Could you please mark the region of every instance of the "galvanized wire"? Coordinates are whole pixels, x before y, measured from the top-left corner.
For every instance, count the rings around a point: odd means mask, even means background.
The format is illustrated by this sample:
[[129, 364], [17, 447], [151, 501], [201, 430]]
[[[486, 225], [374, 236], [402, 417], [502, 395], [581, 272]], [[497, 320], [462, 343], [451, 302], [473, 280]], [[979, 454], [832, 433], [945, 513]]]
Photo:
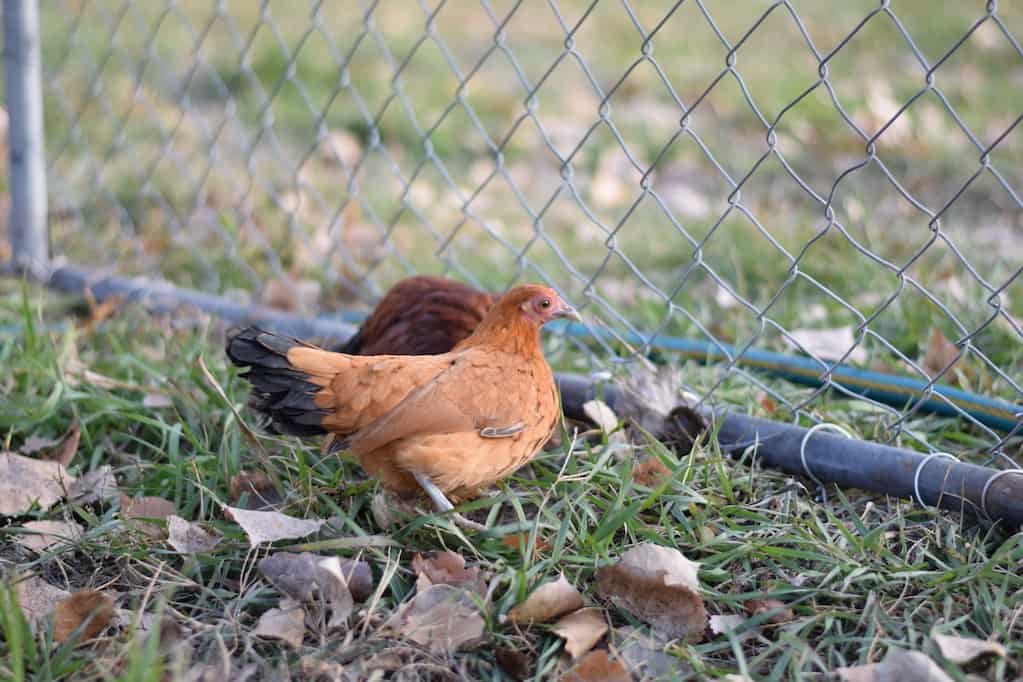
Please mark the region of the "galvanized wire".
[[[858, 397], [880, 416], [873, 437], [936, 449], [914, 425], [922, 399], [941, 399], [957, 410], [991, 460], [1013, 467], [1020, 434], [993, 431], [932, 390], [935, 383], [965, 381], [946, 354], [945, 368], [923, 367], [917, 354], [885, 331], [909, 300], [931, 310], [931, 327], [946, 327], [960, 359], [1011, 403], [1023, 404], [1018, 368], [993, 359], [985, 335], [998, 328], [1004, 343], [1021, 343], [1023, 329], [1009, 307], [1023, 295], [1019, 255], [978, 265], [963, 247], [972, 233], [949, 214], [991, 201], [983, 216], [1006, 222], [1006, 253], [1023, 250], [1022, 176], [1011, 155], [1022, 134], [1023, 109], [988, 118], [985, 132], [969, 126], [960, 93], [949, 93], [943, 68], [981, 41], [1017, 82], [1023, 66], [1019, 17], [991, 0], [939, 49], [923, 47], [897, 2], [877, 2], [822, 38], [812, 5], [783, 0], [737, 12], [702, 0], [680, 0], [655, 9], [636, 2], [417, 1], [360, 0], [341, 14], [328, 3], [215, 3], [96, 1], [73, 3], [43, 2], [49, 177], [58, 251], [77, 263], [164, 276], [176, 283], [258, 302], [276, 280], [289, 289], [310, 278], [337, 302], [350, 295], [369, 302], [398, 277], [425, 269], [495, 286], [538, 277], [565, 293], [603, 334], [583, 345], [594, 369], [628, 361], [664, 334], [686, 333], [711, 342], [729, 359], [687, 386], [704, 401], [720, 400], [727, 387], [743, 386], [748, 403], [771, 402], [793, 418], [828, 420], [828, 393]], [[863, 348], [928, 383], [915, 401], [899, 409], [857, 396], [830, 376], [836, 361], [856, 361]], [[790, 392], [741, 365], [742, 355], [755, 346], [794, 348], [817, 358], [823, 382], [817, 390]], [[815, 324], [810, 314], [778, 312], [796, 294], [825, 304], [852, 329], [852, 343], [824, 359], [804, 346], [794, 328]], [[879, 48], [898, 50], [899, 60], [869, 75], [886, 93], [868, 126], [836, 64]], [[917, 245], [896, 258], [870, 237], [842, 203], [847, 195], [867, 206], [889, 202]], [[721, 256], [738, 223], [780, 275], [768, 291], [750, 288]], [[781, 29], [780, 51], [816, 71], [783, 105], [765, 104], [762, 93], [789, 88], [782, 73], [765, 74], [750, 64]], [[870, 303], [858, 302], [813, 267], [826, 245], [830, 256], [854, 260], [878, 275]], [[687, 191], [717, 209], [698, 219], [679, 210], [666, 177], [680, 170], [698, 176]], [[653, 219], [670, 228], [669, 267], [633, 256]], [[702, 81], [680, 70], [673, 46], [699, 33], [714, 36], [701, 44]], [[939, 252], [969, 306], [936, 289], [922, 259]], [[950, 153], [955, 157], [938, 190], [913, 181], [913, 165]], [[616, 163], [613, 210], [596, 198], [592, 154]], [[818, 108], [807, 154], [792, 151], [792, 125], [806, 123], [794, 110]], [[614, 11], [627, 51], [586, 34]], [[675, 118], [663, 135], [640, 140], [645, 115]], [[736, 319], [735, 352], [726, 347], [720, 318]], [[914, 125], [915, 156], [891, 158]], [[498, 126], [491, 99], [473, 93], [484, 85], [507, 109]], [[938, 118], [944, 138], [929, 148], [924, 130]], [[864, 42], [867, 31], [888, 31], [895, 46]], [[796, 239], [777, 224], [789, 219], [811, 226]], [[547, 186], [522, 169], [523, 148], [529, 153]], [[577, 108], [556, 89], [571, 72]], [[543, 37], [544, 51], [522, 42], [525, 27]], [[812, 140], [828, 135], [844, 139], [839, 153]], [[758, 136], [732, 135], [740, 115]], [[326, 81], [302, 55], [316, 49]], [[644, 96], [660, 103], [652, 114], [634, 106]], [[509, 215], [527, 227], [508, 231]]]

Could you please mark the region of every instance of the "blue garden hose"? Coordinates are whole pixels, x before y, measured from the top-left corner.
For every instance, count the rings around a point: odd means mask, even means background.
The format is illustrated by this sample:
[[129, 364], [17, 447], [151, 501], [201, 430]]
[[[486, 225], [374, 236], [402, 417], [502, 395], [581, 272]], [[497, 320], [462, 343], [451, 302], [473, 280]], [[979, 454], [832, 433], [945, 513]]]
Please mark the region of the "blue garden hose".
[[[987, 398], [942, 384], [930, 386], [932, 394], [927, 394], [928, 382], [902, 376], [858, 369], [845, 365], [830, 365], [831, 382], [850, 392], [902, 410], [915, 405], [919, 411], [959, 418], [964, 413], [988, 427], [1008, 432], [1019, 428], [1023, 419], [1023, 406]], [[751, 348], [738, 357], [738, 365], [764, 371], [803, 385], [820, 388], [824, 383], [820, 361], [783, 353]], [[735, 346], [668, 336], [659, 336], [650, 341], [650, 347], [708, 363], [731, 361], [739, 352]], [[557, 321], [549, 325], [552, 331], [576, 338], [601, 337], [612, 343], [615, 339], [609, 333], [590, 329], [582, 324]], [[360, 313], [344, 313], [339, 317], [348, 323], [359, 324], [366, 316]], [[621, 337], [632, 345], [643, 346], [647, 340], [626, 331]]]

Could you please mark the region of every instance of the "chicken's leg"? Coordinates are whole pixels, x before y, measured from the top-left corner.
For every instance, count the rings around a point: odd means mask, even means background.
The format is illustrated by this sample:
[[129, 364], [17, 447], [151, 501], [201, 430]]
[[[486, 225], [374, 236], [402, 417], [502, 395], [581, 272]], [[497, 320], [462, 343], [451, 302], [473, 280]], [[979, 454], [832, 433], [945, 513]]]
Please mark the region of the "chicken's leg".
[[430, 497], [438, 511], [445, 513], [452, 512], [452, 517], [456, 524], [468, 528], [478, 531], [486, 531], [487, 527], [468, 519], [458, 513], [454, 513], [452, 504], [438, 487], [430, 479], [427, 475], [419, 472], [414, 472], [413, 475], [417, 482], [424, 491]]

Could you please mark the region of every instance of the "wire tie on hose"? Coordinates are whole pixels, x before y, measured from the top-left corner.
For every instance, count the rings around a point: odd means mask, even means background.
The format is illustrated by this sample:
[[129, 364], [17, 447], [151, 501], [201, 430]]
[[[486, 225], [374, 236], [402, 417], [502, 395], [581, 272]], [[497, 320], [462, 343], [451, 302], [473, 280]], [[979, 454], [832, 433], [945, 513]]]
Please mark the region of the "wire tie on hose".
[[928, 455], [923, 459], [917, 467], [914, 476], [914, 490], [915, 498], [921, 507], [927, 507], [922, 498], [919, 488], [919, 482], [922, 471], [929, 461], [934, 458], [946, 458], [958, 462], [959, 460], [956, 456], [946, 452], [936, 452]]
[[800, 458], [803, 469], [806, 475], [818, 485], [822, 500], [827, 503], [827, 497], [824, 484], [809, 468], [806, 457], [806, 445], [811, 436], [817, 431], [830, 430], [834, 431], [849, 439], [853, 438], [852, 434], [843, 427], [836, 423], [824, 423], [817, 424], [809, 429], [802, 440], [800, 448]]
[[1023, 468], [1016, 468], [1012, 469], [1006, 469], [996, 473], [987, 480], [982, 490], [980, 501], [981, 510], [987, 519], [992, 520], [991, 516], [987, 509], [987, 498], [991, 485], [999, 478], [1008, 474], [1015, 474], [1023, 476]]

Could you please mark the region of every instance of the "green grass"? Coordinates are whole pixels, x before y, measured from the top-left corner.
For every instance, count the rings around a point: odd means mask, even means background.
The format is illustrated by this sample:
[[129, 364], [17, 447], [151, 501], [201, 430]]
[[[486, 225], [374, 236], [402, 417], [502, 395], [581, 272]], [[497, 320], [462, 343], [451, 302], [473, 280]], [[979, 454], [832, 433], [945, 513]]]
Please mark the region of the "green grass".
[[[742, 187], [741, 210], [728, 210], [732, 188], [692, 139], [677, 134], [681, 113], [651, 63], [638, 64], [608, 101], [616, 132], [644, 170], [678, 222], [672, 222], [621, 157], [616, 135], [597, 122], [600, 99], [571, 55], [553, 69], [536, 95], [536, 115], [562, 157], [573, 150], [571, 187], [531, 119], [520, 123], [527, 94], [503, 51], [493, 51], [468, 82], [465, 96], [486, 132], [459, 105], [441, 119], [458, 86], [416, 3], [387, 0], [374, 4], [374, 33], [364, 35], [360, 3], [321, 3], [315, 22], [305, 4], [283, 3], [231, 3], [221, 15], [206, 1], [165, 4], [75, 2], [42, 4], [43, 57], [52, 77], [45, 101], [53, 243], [57, 252], [82, 265], [116, 265], [119, 273], [158, 275], [179, 284], [248, 300], [282, 270], [323, 287], [315, 305], [326, 312], [355, 308], [346, 281], [386, 287], [408, 271], [453, 272], [497, 291], [516, 280], [552, 279], [597, 325], [623, 332], [619, 314], [639, 330], [792, 351], [770, 322], [720, 291], [715, 276], [783, 329], [853, 327], [876, 312], [865, 346], [867, 368], [914, 374], [895, 352], [919, 363], [933, 328], [957, 342], [966, 328], [974, 348], [948, 378], [965, 390], [1018, 403], [1020, 393], [993, 370], [1023, 377], [1023, 343], [1004, 318], [988, 324], [990, 290], [961, 262], [959, 253], [992, 288], [1007, 284], [1001, 305], [1021, 319], [1019, 209], [991, 175], [983, 175], [947, 209], [934, 242], [928, 216], [908, 206], [875, 164], [835, 181], [864, 156], [864, 146], [820, 87], [786, 112], [777, 123], [777, 147], [793, 170], [824, 197], [830, 192], [843, 235], [770, 156]], [[92, 334], [66, 328], [77, 303], [0, 281], [0, 359], [4, 364], [0, 430], [4, 449], [16, 449], [33, 435], [56, 437], [77, 419], [83, 435], [73, 473], [111, 464], [126, 495], [162, 495], [188, 520], [210, 522], [229, 538], [214, 554], [188, 560], [125, 529], [115, 506], [56, 507], [38, 518], [73, 517], [88, 529], [76, 547], [38, 557], [9, 542], [21, 518], [0, 529], [0, 567], [8, 578], [27, 569], [62, 587], [104, 586], [116, 590], [119, 609], [163, 611], [188, 628], [187, 645], [167, 653], [152, 636], [121, 628], [100, 644], [52, 651], [48, 631], [29, 635], [5, 591], [0, 592], [0, 677], [22, 670], [32, 679], [179, 677], [192, 663], [214, 666], [226, 650], [236, 671], [255, 665], [262, 676], [315, 659], [351, 665], [355, 653], [388, 652], [421, 665], [448, 664], [377, 635], [381, 619], [412, 589], [414, 552], [450, 546], [496, 576], [485, 647], [458, 654], [468, 674], [490, 680], [497, 646], [528, 651], [539, 679], [556, 667], [560, 640], [541, 628], [522, 634], [500, 625], [498, 617], [539, 582], [562, 572], [592, 599], [594, 569], [637, 540], [656, 539], [703, 563], [702, 578], [711, 613], [741, 613], [744, 599], [763, 594], [793, 604], [798, 620], [741, 644], [724, 637], [669, 649], [696, 677], [748, 671], [756, 679], [800, 678], [880, 657], [894, 645], [934, 653], [931, 628], [1010, 643], [1011, 657], [986, 671], [992, 681], [1020, 675], [1020, 537], [852, 490], [819, 505], [799, 482], [725, 459], [712, 447], [683, 458], [654, 449], [680, 476], [665, 489], [643, 490], [600, 444], [544, 454], [471, 512], [509, 531], [524, 529], [554, 546], [536, 558], [489, 536], [460, 536], [442, 519], [418, 518], [392, 535], [399, 547], [345, 550], [369, 560], [382, 585], [380, 611], [356, 616], [355, 640], [308, 641], [298, 653], [252, 638], [257, 616], [278, 602], [271, 587], [250, 583], [255, 561], [237, 527], [219, 514], [232, 477], [242, 468], [263, 466], [196, 363], [203, 356], [237, 408], [244, 403], [245, 386], [223, 362], [221, 325], [198, 314], [155, 320], [128, 308]], [[978, 168], [978, 156], [934, 94], [927, 94], [877, 144], [877, 155], [904, 186], [936, 212]], [[935, 83], [983, 145], [992, 142], [1023, 109], [1019, 55], [988, 23], [935, 72]], [[899, 106], [923, 85], [923, 75], [891, 20], [879, 14], [828, 62], [828, 78], [847, 114], [873, 133], [891, 98]], [[344, 537], [382, 534], [368, 508], [376, 488], [353, 465], [320, 455], [315, 443], [263, 437], [273, 473], [284, 482], [289, 513], [342, 518]], [[770, 121], [817, 79], [818, 67], [785, 7], [777, 7], [735, 52], [735, 69], [760, 112]], [[686, 2], [652, 39], [653, 57], [685, 106], [692, 106], [724, 69], [727, 51], [693, 2]], [[725, 75], [687, 121], [735, 181], [746, 175], [769, 147], [736, 77]], [[573, 36], [576, 50], [605, 94], [641, 55], [643, 40], [620, 2], [598, 3]], [[931, 65], [986, 11], [982, 1], [936, 11], [925, 0], [895, 0], [889, 5]], [[534, 86], [563, 52], [566, 37], [546, 2], [536, 12], [520, 9], [505, 28], [504, 43]], [[431, 28], [465, 76], [494, 45], [494, 29], [478, 1], [447, 0]], [[959, 420], [915, 414], [894, 437], [898, 446], [950, 450], [982, 463], [993, 439]], [[739, 374], [686, 362], [687, 386], [746, 413], [790, 419]], [[831, 52], [877, 2], [793, 3], [819, 52]], [[888, 440], [890, 412], [825, 393], [806, 407], [816, 418], [842, 424], [861, 437]], [[737, 45], [769, 3], [704, 2], [725, 40]], [[1023, 183], [1019, 127], [991, 153], [990, 161], [1018, 192]], [[332, 158], [324, 131], [350, 134], [363, 158], [354, 179]], [[592, 356], [555, 340], [548, 355], [559, 370], [588, 371]], [[853, 247], [853, 239], [934, 294], [943, 308]], [[62, 370], [76, 361], [119, 386], [69, 381]], [[650, 32], [666, 11], [660, 3], [632, 2], [639, 23]], [[799, 404], [811, 390], [759, 376], [783, 400]], [[1002, 1], [997, 16], [1018, 40], [1023, 34], [1019, 8]], [[144, 408], [142, 395], [157, 386], [174, 397], [171, 408]], [[564, 22], [574, 25], [590, 3], [558, 1]], [[378, 37], [402, 71], [404, 110]], [[498, 161], [488, 147], [506, 140]], [[631, 621], [612, 610], [615, 628]]]
[[[283, 482], [286, 512], [302, 517], [334, 517], [340, 530], [321, 537], [355, 549], [317, 550], [362, 558], [372, 565], [381, 598], [373, 613], [357, 611], [349, 635], [309, 636], [298, 651], [251, 635], [258, 616], [277, 602], [276, 590], [259, 580], [253, 563], [266, 552], [251, 553], [241, 531], [219, 511], [228, 500], [230, 478], [242, 468], [265, 468], [233, 415], [198, 367], [201, 356], [245, 420], [246, 384], [224, 363], [222, 326], [202, 316], [155, 319], [129, 306], [93, 333], [67, 328], [69, 300], [6, 283], [0, 301], [0, 358], [6, 367], [0, 433], [5, 449], [15, 450], [31, 436], [59, 437], [75, 419], [83, 432], [72, 474], [112, 465], [124, 495], [157, 495], [173, 502], [180, 517], [213, 525], [226, 536], [217, 550], [188, 558], [125, 527], [115, 505], [60, 505], [10, 520], [0, 532], [0, 566], [8, 586], [0, 590], [0, 675], [18, 679], [177, 679], [202, 665], [221, 666], [224, 650], [234, 671], [253, 666], [264, 677], [318, 661], [340, 663], [352, 672], [373, 653], [390, 652], [429, 678], [429, 665], [457, 665], [473, 679], [501, 679], [492, 654], [500, 646], [527, 652], [537, 679], [547, 679], [557, 665], [561, 641], [542, 626], [523, 631], [501, 624], [499, 617], [539, 583], [563, 573], [592, 602], [607, 607], [614, 632], [637, 621], [595, 595], [594, 570], [642, 540], [675, 547], [702, 564], [700, 578], [710, 614], [743, 613], [742, 602], [752, 598], [779, 599], [794, 609], [796, 620], [741, 642], [719, 634], [696, 646], [674, 643], [667, 650], [690, 680], [746, 670], [754, 679], [817, 679], [821, 672], [880, 659], [892, 646], [924, 651], [938, 659], [931, 630], [1000, 641], [1009, 647], [1010, 659], [993, 663], [984, 679], [1010, 679], [1023, 662], [1023, 581], [1018, 570], [1023, 553], [1019, 535], [855, 490], [835, 492], [821, 505], [808, 487], [790, 477], [728, 459], [715, 447], [702, 447], [682, 458], [659, 446], [637, 449], [620, 460], [600, 441], [544, 452], [489, 496], [467, 505], [467, 512], [493, 527], [489, 534], [462, 533], [438, 517], [418, 517], [390, 531], [377, 526], [369, 507], [377, 487], [352, 464], [320, 453], [314, 442], [259, 436], [272, 473]], [[494, 588], [484, 643], [445, 660], [379, 634], [380, 622], [413, 588], [410, 558], [417, 552], [450, 547], [487, 573]], [[81, 647], [55, 648], [47, 625], [32, 635], [11, 602], [10, 580], [28, 572], [69, 590], [91, 587], [113, 591], [118, 609], [161, 613], [186, 629], [181, 645], [161, 650], [157, 636], [125, 626]], [[37, 556], [12, 542], [21, 522], [40, 519], [74, 519], [86, 528], [77, 544]], [[676, 473], [671, 481], [653, 490], [633, 482], [630, 469], [641, 455], [655, 456]], [[869, 435], [873, 417], [849, 401], [835, 401], [827, 410], [856, 432]], [[501, 537], [518, 532], [550, 548], [538, 553], [507, 546]], [[65, 371], [74, 361], [118, 385], [96, 378], [70, 382]], [[143, 396], [156, 388], [170, 393], [172, 407], [144, 408]], [[941, 444], [941, 420], [925, 419], [913, 424]], [[730, 383], [721, 391], [742, 409], [749, 391]], [[379, 547], [359, 537], [390, 536], [395, 546]], [[562, 366], [573, 363], [565, 350], [551, 349], [553, 361]], [[943, 664], [956, 679], [964, 679], [959, 667]]]

